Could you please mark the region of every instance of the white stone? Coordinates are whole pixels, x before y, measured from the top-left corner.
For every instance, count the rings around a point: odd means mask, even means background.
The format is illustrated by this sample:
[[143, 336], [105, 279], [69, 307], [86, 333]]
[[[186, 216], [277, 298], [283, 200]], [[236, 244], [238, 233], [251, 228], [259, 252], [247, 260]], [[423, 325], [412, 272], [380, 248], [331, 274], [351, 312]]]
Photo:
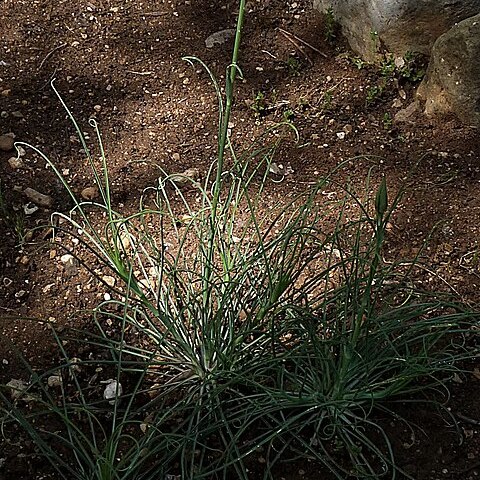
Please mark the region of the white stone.
[[68, 276], [72, 276], [76, 274], [77, 272], [76, 260], [75, 259], [72, 255], [68, 254], [63, 254], [60, 259], [61, 261], [64, 265], [65, 272]]
[[103, 395], [104, 399], [109, 400], [109, 404], [114, 405], [118, 398], [122, 395], [123, 391], [123, 389], [121, 383], [120, 383], [115, 380], [109, 380], [108, 383], [105, 388], [104, 393]]
[[114, 287], [115, 283], [115, 278], [107, 275], [108, 276], [105, 276], [101, 279], [110, 287]]

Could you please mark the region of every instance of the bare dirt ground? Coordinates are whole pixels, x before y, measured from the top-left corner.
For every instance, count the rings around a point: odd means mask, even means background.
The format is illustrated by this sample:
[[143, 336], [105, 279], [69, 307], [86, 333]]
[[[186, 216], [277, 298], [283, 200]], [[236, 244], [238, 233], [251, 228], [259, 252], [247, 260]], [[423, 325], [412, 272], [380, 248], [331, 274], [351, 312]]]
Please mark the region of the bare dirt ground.
[[[457, 294], [474, 306], [479, 300], [480, 272], [478, 260], [480, 224], [480, 141], [478, 130], [460, 124], [453, 118], [429, 119], [416, 112], [401, 123], [394, 120], [397, 113], [414, 101], [414, 83], [360, 63], [338, 34], [327, 41], [325, 17], [313, 12], [309, 1], [256, 0], [248, 4], [240, 64], [245, 80], [238, 82], [231, 127], [234, 141], [240, 149], [272, 124], [286, 118], [293, 122], [300, 134], [300, 142], [285, 142], [275, 159], [287, 175], [273, 176], [266, 189], [266, 205], [273, 205], [350, 158], [337, 177], [338, 184], [349, 183], [361, 192], [370, 168], [386, 176], [391, 192], [406, 185], [406, 191], [391, 224], [386, 255], [389, 259], [412, 258], [431, 236], [423, 252], [429, 268], [418, 272], [418, 280], [427, 287]], [[0, 134], [14, 134], [16, 140], [27, 142], [43, 151], [57, 166], [77, 194], [93, 184], [91, 172], [73, 128], [50, 85], [52, 79], [94, 147], [96, 140], [87, 120], [94, 117], [99, 123], [106, 149], [115, 202], [126, 211], [135, 211], [142, 190], [158, 181], [159, 167], [171, 174], [195, 167], [204, 175], [215, 156], [217, 124], [216, 99], [209, 78], [202, 69], [190, 66], [181, 58], [186, 55], [199, 56], [221, 80], [229, 63], [232, 41], [206, 48], [205, 39], [215, 32], [236, 26], [236, 2], [162, 1], [147, 2], [99, 0], [5, 0], [0, 4]], [[27, 149], [20, 162], [9, 161], [14, 151], [0, 151], [0, 182], [6, 209], [0, 221], [0, 379], [2, 383], [19, 374], [13, 344], [39, 369], [52, 362], [52, 343], [46, 327], [33, 322], [11, 320], [12, 315], [52, 320], [59, 326], [86, 325], [88, 312], [108, 292], [80, 269], [73, 277], [66, 274], [60, 252], [43, 239], [44, 229], [34, 229], [46, 223], [52, 210], [68, 211], [70, 205], [61, 183], [39, 155]], [[478, 396], [480, 384], [477, 365], [469, 365], [470, 371], [453, 383], [450, 409], [460, 422], [463, 444], [448, 420], [435, 412], [417, 409], [410, 413], [419, 427], [414, 438], [394, 424], [390, 425], [400, 465], [418, 480], [470, 479], [480, 475], [478, 459], [480, 449]], [[20, 440], [17, 446], [5, 445], [0, 478], [41, 479], [38, 461], [28, 455], [31, 445]], [[53, 206], [24, 214], [28, 200], [22, 192], [27, 186], [53, 198]], [[316, 465], [289, 465], [278, 478], [319, 479]]]

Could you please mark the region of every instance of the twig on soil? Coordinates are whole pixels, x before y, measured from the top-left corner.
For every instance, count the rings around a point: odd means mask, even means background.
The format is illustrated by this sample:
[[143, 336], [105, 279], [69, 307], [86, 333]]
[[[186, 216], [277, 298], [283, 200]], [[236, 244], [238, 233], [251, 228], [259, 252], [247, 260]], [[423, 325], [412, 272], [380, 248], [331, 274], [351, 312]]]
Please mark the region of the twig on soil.
[[10, 312], [16, 312], [16, 310], [8, 307], [0, 306], [0, 309]]
[[351, 78], [346, 76], [344, 77], [342, 77], [336, 84], [331, 87], [327, 88], [320, 96], [317, 100], [317, 104], [321, 101], [323, 100], [327, 93], [327, 92], [331, 92], [335, 90], [337, 87], [341, 85], [344, 80], [350, 80]]
[[43, 66], [54, 53], [59, 50], [67, 46], [68, 44], [69, 43], [64, 43], [56, 47], [47, 54], [39, 65], [38, 70], [41, 70]]
[[126, 73], [128, 73], [138, 75], [144, 76], [153, 74], [155, 72], [149, 71], [144, 72], [134, 71], [126, 71]]
[[266, 50], [262, 50], [262, 52], [266, 54], [272, 58], [276, 60], [277, 60], [277, 57], [273, 54], [270, 52]]
[[328, 55], [321, 51], [304, 40], [296, 35], [281, 28], [277, 28], [284, 36], [288, 36], [293, 38], [297, 41], [308, 47], [321, 55], [325, 58], [328, 58]]
[[51, 74], [47, 82], [41, 87], [40, 87], [39, 91], [40, 91], [44, 90], [47, 86], [51, 84], [51, 83], [55, 78], [57, 72], [57, 68], [55, 68], [54, 72]]
[[[423, 270], [437, 278], [450, 288], [458, 297], [463, 299], [463, 297], [456, 288], [452, 285], [443, 277], [436, 272], [424, 266], [424, 265], [413, 262], [400, 262], [396, 264], [399, 266], [412, 266]], [[388, 261], [383, 257], [383, 262], [388, 265], [391, 265], [395, 262]], [[480, 426], [480, 421], [479, 424]]]
[[459, 474], [464, 474], [474, 469], [476, 469], [480, 467], [480, 462], [475, 462], [475, 463], [468, 467], [464, 469], [457, 472]]
[[[352, 77], [347, 76], [343, 76], [337, 83], [331, 87], [325, 89], [325, 90], [320, 96], [316, 96], [315, 100], [315, 105], [317, 105], [323, 100], [327, 93], [328, 92], [333, 92], [338, 87], [346, 80], [352, 80]], [[317, 89], [318, 91], [318, 86], [316, 86], [312, 88], [303, 96], [307, 99], [313, 92], [316, 95]], [[317, 182], [313, 182], [312, 184], [316, 183]]]
[[168, 14], [170, 12], [164, 12], [158, 11], [156, 12], [139, 12], [138, 15], [141, 16], [152, 16], [154, 17], [159, 16], [163, 16]]
[[458, 419], [475, 426], [480, 426], [480, 420], [478, 420], [468, 417], [464, 415], [459, 412], [458, 411], [455, 415]]
[[52, 227], [47, 227], [44, 232], [42, 232], [39, 236], [42, 240], [46, 240], [49, 237], [54, 237], [54, 228]]
[[292, 43], [299, 52], [304, 56], [311, 66], [313, 65], [313, 62], [309, 56], [305, 51], [302, 46], [298, 44], [296, 40], [283, 31], [284, 30], [279, 29], [280, 33], [291, 43]]

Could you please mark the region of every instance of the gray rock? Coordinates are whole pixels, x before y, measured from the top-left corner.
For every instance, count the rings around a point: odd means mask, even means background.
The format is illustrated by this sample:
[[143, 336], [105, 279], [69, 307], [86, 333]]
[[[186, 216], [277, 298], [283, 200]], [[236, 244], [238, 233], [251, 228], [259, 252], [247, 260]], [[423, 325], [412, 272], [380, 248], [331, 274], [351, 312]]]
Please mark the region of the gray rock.
[[438, 113], [453, 113], [464, 123], [480, 128], [480, 13], [461, 22], [453, 27], [447, 32], [438, 38], [433, 47], [431, 61], [428, 68], [426, 76], [418, 90], [417, 95], [425, 104], [425, 114], [430, 115]]
[[107, 275], [102, 277], [103, 280], [108, 286], [113, 288], [115, 285], [115, 278], [111, 276]]
[[38, 211], [38, 207], [34, 204], [32, 202], [26, 203], [28, 204], [23, 205], [24, 214], [28, 216], [33, 214]]
[[28, 390], [29, 384], [23, 380], [17, 379], [12, 379], [5, 385], [10, 391], [10, 395], [13, 401], [20, 400], [20, 399], [29, 402], [36, 400], [32, 395], [26, 394], [27, 388]]
[[394, 122], [396, 123], [409, 122], [413, 116], [419, 109], [419, 103], [418, 101], [414, 101], [411, 103], [405, 108], [397, 112], [394, 117]]
[[343, 33], [354, 50], [367, 60], [374, 61], [382, 50], [386, 50], [399, 57], [403, 56], [407, 51], [416, 52], [428, 55], [436, 39], [456, 23], [467, 18], [480, 13], [480, 0], [324, 0], [314, 0], [314, 6], [323, 13], [331, 6], [335, 19], [341, 24]]
[[27, 204], [23, 206], [23, 211], [25, 214], [26, 215], [32, 215], [36, 212], [38, 212], [38, 208], [34, 203], [30, 202], [27, 203]]
[[28, 199], [34, 203], [41, 207], [47, 208], [51, 207], [53, 203], [53, 199], [49, 195], [45, 195], [31, 188], [25, 188], [23, 192]]
[[213, 48], [217, 44], [221, 45], [228, 41], [235, 36], [236, 30], [234, 29], [226, 29], [224, 30], [218, 31], [210, 35], [205, 41], [206, 47], [209, 48]]

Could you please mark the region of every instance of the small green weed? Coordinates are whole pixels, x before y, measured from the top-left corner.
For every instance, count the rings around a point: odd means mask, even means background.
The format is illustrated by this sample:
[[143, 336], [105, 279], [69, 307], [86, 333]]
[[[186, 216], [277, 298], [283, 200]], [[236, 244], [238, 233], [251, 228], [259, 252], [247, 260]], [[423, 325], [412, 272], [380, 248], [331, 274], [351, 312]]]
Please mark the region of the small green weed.
[[380, 74], [387, 79], [397, 78], [399, 80], [405, 80], [414, 83], [416, 83], [422, 79], [425, 74], [425, 66], [424, 61], [420, 55], [408, 51], [403, 57], [396, 62], [392, 54], [385, 56], [380, 65]]
[[256, 117], [262, 117], [266, 113], [267, 107], [267, 101], [265, 93], [261, 91], [258, 91], [255, 95], [251, 104], [250, 103], [250, 107], [254, 112]]
[[369, 64], [360, 58], [361, 57], [355, 56], [350, 56], [348, 57], [350, 61], [350, 62], [360, 70], [364, 68], [364, 67]]
[[370, 37], [372, 41], [373, 51], [373, 53], [377, 53], [379, 49], [379, 35], [377, 31], [371, 31], [370, 33]]
[[[315, 462], [335, 478], [398, 479], [393, 449], [386, 432], [371, 413], [398, 418], [393, 406], [396, 400], [424, 401], [427, 391], [446, 389], [445, 380], [456, 372], [455, 362], [476, 357], [479, 349], [467, 349], [478, 314], [440, 294], [426, 293], [422, 284], [417, 287], [411, 274], [414, 264], [384, 262], [384, 241], [390, 219], [401, 198], [401, 192], [389, 199], [386, 180], [374, 166], [367, 172], [364, 199], [337, 182], [334, 175], [349, 163], [344, 161], [309, 189], [267, 212], [263, 193], [282, 130], [299, 135], [289, 121], [276, 125], [239, 153], [230, 140], [228, 127], [233, 99], [245, 0], [240, 1], [234, 53], [226, 75], [225, 97], [211, 71], [197, 58], [187, 57], [187, 61], [204, 65], [216, 90], [219, 109], [217, 159], [201, 182], [191, 183], [196, 195], [185, 195], [166, 172], [142, 195], [138, 212], [124, 216], [114, 206], [104, 148], [97, 123], [91, 119], [101, 153], [101, 170], [96, 166], [82, 130], [59, 94], [55, 91], [75, 127], [90, 164], [101, 198], [95, 205], [79, 201], [54, 163], [32, 145], [58, 176], [75, 204], [72, 212], [54, 214], [64, 220], [57, 228], [87, 248], [86, 260], [79, 249], [71, 252], [100, 281], [105, 270], [116, 279], [109, 298], [96, 307], [92, 316], [95, 332], [75, 332], [63, 339], [52, 329], [62, 362], [46, 372], [37, 372], [22, 358], [31, 380], [21, 395], [36, 399], [30, 407], [10, 395], [11, 389], [0, 385], [1, 434], [18, 438], [20, 428], [29, 435], [37, 451], [64, 480], [156, 480], [174, 477], [184, 480], [251, 480], [252, 454], [261, 450], [266, 462], [259, 478], [274, 479], [273, 466], [290, 458]], [[333, 200], [325, 198], [324, 191], [333, 183], [340, 194]], [[74, 359], [79, 343], [90, 353], [82, 360]], [[178, 227], [178, 208], [189, 216], [189, 223]], [[276, 136], [273, 145], [265, 140], [273, 130]], [[50, 387], [51, 377], [56, 377], [57, 391]], [[166, 239], [172, 240], [171, 248], [165, 249]]]
[[398, 74], [400, 78], [404, 79], [413, 83], [416, 83], [422, 80], [426, 73], [425, 62], [424, 58], [419, 54], [412, 52], [407, 52], [403, 58], [403, 65], [398, 68]]
[[300, 96], [298, 104], [302, 111], [308, 110], [311, 107], [311, 103], [307, 96]]
[[282, 116], [286, 122], [291, 122], [293, 121], [295, 116], [295, 112], [290, 108], [284, 111]]
[[381, 96], [384, 90], [384, 88], [380, 85], [373, 85], [367, 88], [366, 100], [367, 104], [371, 104], [378, 100], [380, 96]]
[[302, 64], [300, 60], [294, 56], [291, 56], [287, 59], [286, 64], [287, 68], [290, 75], [295, 76], [299, 76], [301, 72], [302, 66]]
[[333, 94], [332, 90], [326, 90], [323, 95], [322, 102], [321, 106], [322, 110], [330, 110], [332, 106], [333, 98]]
[[338, 28], [338, 24], [335, 18], [334, 13], [333, 7], [328, 7], [325, 12], [325, 39], [329, 44], [333, 44], [337, 37]]
[[384, 129], [389, 130], [391, 129], [393, 122], [393, 120], [389, 112], [385, 112], [382, 121], [384, 128]]
[[388, 56], [383, 59], [380, 65], [380, 74], [384, 77], [388, 78], [392, 77], [395, 73], [396, 71], [396, 67], [395, 62], [393, 56]]
[[417, 82], [424, 76], [425, 70], [419, 66], [420, 64], [419, 57], [411, 53], [407, 53], [400, 61], [396, 61], [392, 54], [384, 56], [377, 73], [380, 75], [377, 85], [372, 86], [367, 89], [366, 102], [368, 104], [374, 103], [379, 98], [380, 98], [389, 85], [392, 85], [394, 81], [406, 80], [412, 82]]

